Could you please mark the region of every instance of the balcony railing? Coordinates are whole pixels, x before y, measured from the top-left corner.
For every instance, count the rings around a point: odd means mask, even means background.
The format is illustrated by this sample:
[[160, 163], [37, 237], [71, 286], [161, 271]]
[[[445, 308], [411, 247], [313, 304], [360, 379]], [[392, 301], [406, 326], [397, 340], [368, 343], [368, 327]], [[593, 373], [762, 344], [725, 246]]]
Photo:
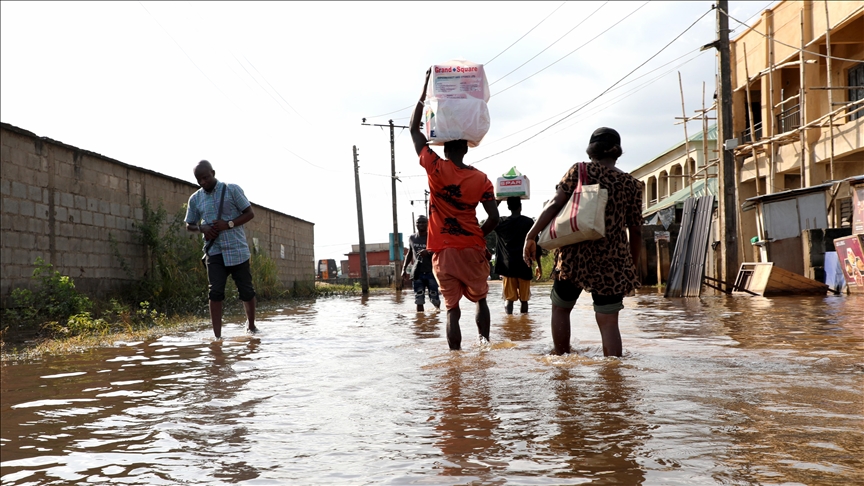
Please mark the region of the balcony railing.
[[801, 126], [801, 116], [800, 105], [798, 104], [784, 110], [779, 114], [777, 116], [777, 123], [778, 133], [785, 133], [796, 129]]
[[[751, 137], [751, 131], [749, 127], [741, 133], [741, 137], [742, 143], [746, 143], [753, 142], [753, 137]], [[753, 127], [755, 134], [755, 139], [758, 140], [762, 138], [762, 122], [757, 122]]]

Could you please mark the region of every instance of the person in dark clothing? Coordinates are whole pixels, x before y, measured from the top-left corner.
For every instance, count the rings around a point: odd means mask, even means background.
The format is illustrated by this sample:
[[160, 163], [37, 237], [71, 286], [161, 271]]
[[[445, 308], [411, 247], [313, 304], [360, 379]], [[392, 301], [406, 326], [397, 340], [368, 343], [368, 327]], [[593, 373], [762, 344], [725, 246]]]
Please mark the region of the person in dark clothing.
[[408, 276], [407, 267], [412, 262], [416, 262], [411, 276], [415, 297], [415, 302], [418, 312], [424, 312], [425, 293], [428, 288], [430, 302], [437, 309], [441, 308], [437, 282], [433, 274], [432, 261], [432, 253], [426, 249], [428, 232], [428, 220], [426, 216], [422, 215], [416, 219], [417, 233], [409, 237], [409, 250], [403, 265], [402, 274], [403, 278]]
[[530, 282], [534, 272], [539, 279], [540, 271], [540, 258], [542, 250], [538, 246], [536, 255], [537, 267], [533, 273], [531, 266], [527, 265], [522, 256], [525, 237], [534, 224], [534, 220], [521, 214], [522, 206], [520, 197], [510, 197], [506, 199], [511, 215], [502, 219], [494, 231], [497, 237], [496, 250], [495, 273], [502, 276], [503, 284], [503, 296], [506, 301], [505, 310], [507, 314], [512, 314], [514, 302], [518, 299], [521, 303], [520, 312], [524, 314], [528, 312], [528, 302], [530, 298]]

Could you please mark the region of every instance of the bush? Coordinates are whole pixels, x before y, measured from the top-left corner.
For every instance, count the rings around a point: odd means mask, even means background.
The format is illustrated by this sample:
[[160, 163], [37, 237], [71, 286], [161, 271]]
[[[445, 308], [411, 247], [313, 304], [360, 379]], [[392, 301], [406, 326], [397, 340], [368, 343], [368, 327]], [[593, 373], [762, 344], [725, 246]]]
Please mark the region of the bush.
[[102, 319], [94, 319], [89, 312], [86, 312], [68, 317], [64, 325], [56, 321], [52, 321], [45, 323], [42, 327], [43, 333], [50, 337], [70, 337], [82, 335], [104, 335], [112, 331], [109, 323]]
[[77, 291], [71, 277], [62, 275], [58, 271], [52, 270], [53, 266], [39, 257], [35, 262], [36, 267], [31, 278], [37, 282], [34, 290], [19, 288], [13, 290], [8, 307], [4, 312], [4, 324], [20, 332], [28, 333], [39, 332], [43, 323], [48, 322], [67, 322], [72, 316], [88, 314], [93, 305], [89, 298]]
[[258, 299], [265, 300], [282, 298], [287, 296], [288, 292], [284, 287], [278, 277], [278, 269], [275, 261], [263, 253], [253, 250], [250, 263], [253, 280], [253, 285]]
[[551, 274], [552, 270], [555, 260], [554, 256], [556, 252], [543, 249], [541, 260], [540, 259], [541, 267], [542, 271], [540, 281], [549, 281], [551, 278]]
[[193, 312], [201, 309], [206, 298], [207, 282], [206, 270], [200, 260], [202, 253], [199, 239], [190, 236], [185, 228], [185, 208], [181, 208], [169, 221], [167, 212], [161, 203], [154, 209], [146, 198], [142, 198], [143, 219], [135, 224], [139, 242], [145, 246], [149, 267], [142, 277], [134, 275], [120, 252], [112, 235], [111, 240], [115, 256], [130, 277], [136, 281], [123, 300], [133, 302], [147, 301], [157, 308], [165, 312]]

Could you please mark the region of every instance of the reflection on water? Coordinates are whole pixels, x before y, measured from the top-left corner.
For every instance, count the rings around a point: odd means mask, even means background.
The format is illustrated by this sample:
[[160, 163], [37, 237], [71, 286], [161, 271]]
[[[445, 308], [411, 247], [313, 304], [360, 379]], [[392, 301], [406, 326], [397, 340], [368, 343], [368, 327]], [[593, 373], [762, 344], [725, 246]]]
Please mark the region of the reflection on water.
[[568, 463], [570, 469], [561, 473], [561, 477], [575, 477], [590, 478], [593, 484], [616, 484], [639, 485], [644, 481], [644, 473], [636, 458], [646, 436], [645, 424], [638, 420], [639, 415], [633, 405], [641, 401], [622, 376], [620, 363], [614, 361], [591, 367], [561, 368], [554, 373], [552, 385], [555, 389], [557, 408], [554, 420], [559, 432], [550, 439], [550, 449]]
[[493, 432], [499, 421], [493, 414], [487, 373], [492, 364], [483, 354], [479, 356], [457, 356], [442, 371], [436, 410], [439, 417], [435, 428], [438, 433], [435, 445], [445, 457], [439, 466], [441, 476], [467, 476], [486, 483], [492, 478], [490, 460], [500, 454], [500, 445], [496, 442]]
[[[294, 304], [259, 316], [263, 334], [244, 336], [242, 322], [227, 323], [224, 342], [211, 341], [209, 329], [64, 356], [2, 365], [0, 480], [4, 484], [378, 484], [794, 484], [823, 485], [864, 483], [864, 302], [862, 296], [783, 298], [712, 297], [670, 300], [649, 291], [625, 300], [621, 321], [625, 359], [604, 359], [590, 299], [581, 299], [573, 312], [573, 356], [550, 356], [548, 287], [536, 287], [530, 314], [505, 316], [502, 303], [492, 301], [492, 346], [467, 341], [462, 352], [447, 351], [443, 311], [415, 312], [411, 294], [322, 299]], [[462, 321], [473, 323], [473, 305], [465, 305]], [[500, 283], [492, 283], [491, 297], [500, 294]]]

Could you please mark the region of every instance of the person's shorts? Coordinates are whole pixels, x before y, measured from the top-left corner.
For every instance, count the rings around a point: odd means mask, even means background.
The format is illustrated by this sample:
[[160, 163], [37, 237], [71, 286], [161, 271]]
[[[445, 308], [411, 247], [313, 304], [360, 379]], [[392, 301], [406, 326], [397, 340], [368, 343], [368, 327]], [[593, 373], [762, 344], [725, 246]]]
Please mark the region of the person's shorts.
[[488, 280], [490, 273], [490, 266], [483, 250], [472, 248], [448, 248], [434, 252], [433, 258], [433, 271], [439, 285], [440, 293], [444, 299], [446, 309], [457, 308], [462, 295], [473, 303], [486, 298], [488, 291]]
[[413, 280], [413, 288], [415, 295], [415, 304], [420, 305], [425, 305], [425, 290], [428, 289], [429, 297], [432, 304], [437, 307], [440, 306], [439, 291], [439, 287], [437, 281], [432, 273], [427, 272], [417, 274]]
[[[575, 283], [565, 280], [555, 280], [550, 295], [553, 305], [567, 309], [572, 309], [583, 289]], [[615, 295], [601, 295], [592, 291], [595, 312], [599, 314], [617, 314], [623, 307], [623, 294]]]
[[502, 276], [503, 286], [503, 299], [509, 301], [529, 301], [531, 295], [530, 288], [530, 280], [523, 279], [515, 277], [510, 277]]
[[227, 277], [231, 275], [238, 290], [240, 300], [246, 302], [251, 301], [255, 296], [249, 260], [234, 266], [225, 266], [222, 254], [207, 255], [205, 263], [206, 263], [209, 283], [209, 300], [220, 302], [225, 300], [225, 286], [227, 281]]

